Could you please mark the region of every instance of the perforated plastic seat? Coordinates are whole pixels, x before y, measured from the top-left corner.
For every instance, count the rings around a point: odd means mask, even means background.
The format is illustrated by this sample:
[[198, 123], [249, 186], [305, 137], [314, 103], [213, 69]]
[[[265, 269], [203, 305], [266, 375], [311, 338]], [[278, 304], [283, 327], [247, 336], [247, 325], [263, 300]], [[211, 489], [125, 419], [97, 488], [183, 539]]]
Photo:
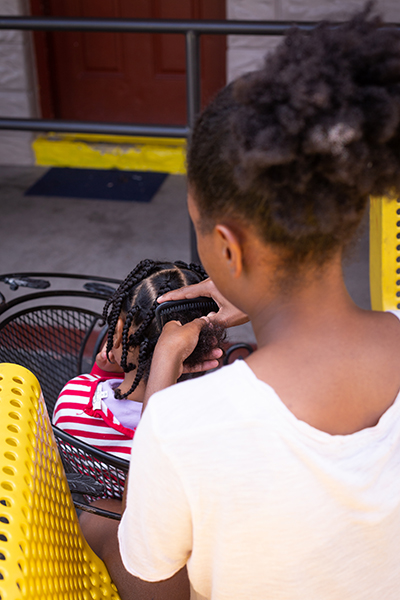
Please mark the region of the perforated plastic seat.
[[380, 198], [371, 198], [370, 205], [370, 279], [371, 305], [374, 310], [387, 310], [400, 309], [400, 199], [393, 200], [384, 197]]
[[14, 364], [0, 363], [0, 454], [1, 458], [0, 497], [0, 600], [61, 600], [120, 599], [116, 589], [111, 580], [104, 564], [91, 550], [82, 535], [38, 381], [32, 373], [23, 367]]

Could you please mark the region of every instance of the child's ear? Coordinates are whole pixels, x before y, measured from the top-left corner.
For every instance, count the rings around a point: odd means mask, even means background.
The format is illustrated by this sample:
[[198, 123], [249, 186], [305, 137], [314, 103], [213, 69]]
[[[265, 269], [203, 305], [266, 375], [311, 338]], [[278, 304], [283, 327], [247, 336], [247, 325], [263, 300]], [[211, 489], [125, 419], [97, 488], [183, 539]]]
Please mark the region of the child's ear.
[[124, 324], [124, 320], [120, 317], [119, 316], [116, 326], [114, 336], [114, 340], [113, 347], [115, 348], [119, 348], [122, 344], [122, 336]]
[[236, 278], [241, 275], [243, 268], [243, 252], [239, 237], [233, 229], [226, 225], [218, 224], [215, 228], [215, 233], [217, 236], [221, 257], [233, 277]]

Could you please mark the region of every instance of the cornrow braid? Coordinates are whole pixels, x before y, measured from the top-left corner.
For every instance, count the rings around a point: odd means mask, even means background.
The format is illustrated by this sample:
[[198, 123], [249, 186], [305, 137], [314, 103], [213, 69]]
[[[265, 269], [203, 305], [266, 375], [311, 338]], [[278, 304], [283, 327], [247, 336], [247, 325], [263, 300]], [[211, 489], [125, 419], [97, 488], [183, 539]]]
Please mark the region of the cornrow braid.
[[[142, 261], [130, 272], [126, 278], [120, 285], [113, 294], [106, 302], [102, 312], [103, 323], [108, 322], [109, 326], [107, 337], [107, 346], [106, 351], [108, 356], [113, 346], [115, 331], [118, 319], [120, 316], [123, 305], [126, 301], [135, 286], [146, 278], [150, 272], [154, 269], [157, 264], [156, 262], [148, 259]], [[107, 314], [111, 305], [112, 307], [110, 314]]]
[[207, 273], [206, 272], [201, 264], [194, 263], [190, 263], [188, 266], [188, 269], [194, 272], [199, 274], [204, 279], [208, 277]]
[[[138, 329], [132, 337], [130, 341], [132, 346], [138, 345], [141, 341], [142, 336], [153, 319], [155, 315], [155, 311], [158, 305], [156, 298], [147, 314], [142, 323]], [[159, 293], [161, 294], [171, 291], [169, 289], [165, 289]]]
[[[155, 299], [152, 306], [138, 329], [133, 335], [128, 336], [132, 321], [131, 317], [128, 323], [128, 315], [125, 323], [123, 332], [122, 347], [121, 365], [125, 372], [129, 372], [137, 366], [132, 364], [127, 364], [126, 360], [128, 351], [129, 348], [139, 346], [138, 370], [135, 380], [136, 384], [134, 389], [129, 390], [125, 395], [121, 395], [120, 398], [124, 398], [135, 390], [144, 373], [150, 365], [150, 360], [147, 365], [142, 362], [148, 357], [145, 355], [144, 348], [147, 350], [150, 341], [145, 337], [143, 337], [149, 325], [155, 316], [155, 311], [158, 305], [157, 299]], [[159, 289], [158, 295], [161, 295], [170, 291], [170, 286], [166, 284]], [[146, 345], [141, 350], [144, 341], [146, 341]], [[136, 308], [136, 314], [140, 310], [138, 307], [133, 307]], [[155, 342], [152, 349], [155, 347]]]
[[[113, 347], [114, 335], [117, 323], [123, 302], [124, 299], [122, 295], [119, 299], [117, 299], [113, 309], [113, 311], [108, 319], [109, 326], [107, 336], [107, 349], [106, 347], [107, 358], [109, 358], [109, 353]], [[105, 315], [103, 310], [103, 321], [107, 320], [107, 315]]]
[[130, 329], [135, 316], [140, 310], [138, 306], [133, 306], [131, 310], [127, 313], [125, 323], [123, 328], [122, 337], [122, 347], [121, 362], [121, 366], [125, 372], [129, 372], [135, 369], [137, 367], [133, 363], [127, 364], [128, 348], [134, 345], [133, 340], [133, 336], [130, 335]]
[[122, 394], [118, 388], [115, 392], [115, 397], [118, 399], [122, 399], [127, 398], [130, 394], [134, 392], [148, 369], [150, 365], [150, 361], [148, 360], [149, 344], [149, 340], [145, 337], [140, 344], [139, 349], [139, 353], [137, 373], [130, 389], [126, 393]]
[[138, 263], [138, 264], [128, 275], [112, 295], [106, 302], [102, 314], [104, 320], [107, 321], [108, 310], [111, 304], [113, 304], [117, 298], [125, 298], [135, 284], [141, 281], [147, 276], [147, 272], [151, 270], [156, 264], [156, 262], [149, 259], [146, 259]]
[[[120, 285], [113, 294], [106, 302], [102, 314], [104, 322], [108, 320], [108, 311], [109, 307], [120, 299], [124, 300], [130, 293], [135, 285], [145, 279], [155, 267], [157, 263], [149, 259], [147, 259], [142, 261], [130, 272], [126, 278]], [[114, 309], [110, 312], [110, 318], [115, 309], [115, 304]]]
[[[155, 315], [157, 306], [158, 306], [157, 297], [153, 303], [144, 319], [142, 323], [137, 330], [131, 337], [129, 341], [129, 346], [132, 347], [137, 346], [142, 343], [144, 333], [153, 319]], [[158, 296], [165, 294], [171, 290], [169, 285], [165, 284], [159, 289]], [[124, 366], [121, 360], [121, 365], [124, 370]], [[124, 345], [124, 339], [123, 341], [123, 347]], [[124, 328], [125, 330], [126, 323]], [[130, 324], [128, 328], [129, 330]], [[140, 359], [139, 362], [140, 365]]]

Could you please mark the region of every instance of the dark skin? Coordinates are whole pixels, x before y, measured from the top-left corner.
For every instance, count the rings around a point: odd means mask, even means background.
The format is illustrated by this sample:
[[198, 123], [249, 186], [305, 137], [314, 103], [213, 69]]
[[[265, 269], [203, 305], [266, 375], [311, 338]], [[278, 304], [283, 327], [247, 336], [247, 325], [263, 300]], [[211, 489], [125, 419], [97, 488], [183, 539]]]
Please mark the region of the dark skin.
[[[212, 280], [187, 288], [182, 288], [164, 295], [162, 301], [211, 294], [222, 308], [218, 314], [209, 316], [210, 320], [223, 318], [226, 324], [238, 324], [250, 317], [259, 347], [246, 361], [257, 377], [274, 388], [281, 400], [294, 415], [315, 428], [333, 435], [346, 435], [376, 425], [382, 415], [393, 403], [400, 388], [400, 324], [394, 315], [362, 310], [353, 303], [344, 285], [341, 263], [343, 249], [339, 248], [330, 261], [318, 268], [311, 263], [304, 265], [296, 283], [289, 291], [280, 285], [277, 275], [281, 261], [279, 249], [263, 242], [255, 227], [218, 221], [210, 232], [204, 233], [195, 199], [189, 196], [189, 210], [196, 230], [200, 257]], [[147, 583], [127, 574], [122, 565], [117, 551], [116, 526], [112, 523], [92, 537], [83, 520], [84, 533], [95, 551], [105, 562], [123, 598], [177, 600], [190, 598], [185, 568], [165, 582]], [[196, 328], [171, 324], [160, 337], [153, 359], [154, 373], [162, 373], [149, 379], [148, 388], [152, 393], [172, 383], [183, 362], [183, 346], [188, 348], [191, 335], [197, 343]], [[179, 337], [186, 339], [182, 347], [178, 342]]]
[[265, 244], [258, 234], [256, 227], [245, 227], [237, 222], [233, 228], [224, 223], [217, 224], [210, 233], [203, 234], [200, 216], [194, 198], [189, 197], [189, 210], [197, 232], [200, 257], [219, 291], [250, 318], [257, 340], [258, 350], [245, 360], [258, 378], [272, 386], [283, 402], [295, 416], [316, 428], [331, 434], [349, 434], [374, 425], [393, 402], [400, 388], [400, 324], [393, 314], [362, 310], [351, 300], [344, 283], [342, 269], [342, 249], [340, 248], [328, 263], [318, 268], [311, 264], [305, 264], [294, 288], [288, 292], [276, 279], [281, 257], [278, 248]]
[[[172, 577], [166, 580], [154, 583], [141, 580], [127, 572], [120, 557], [117, 533], [119, 522], [114, 520], [85, 513], [81, 514], [80, 523], [86, 537], [94, 551], [106, 564], [112, 580], [116, 583], [121, 600], [164, 600], [170, 598], [176, 600], [188, 600], [190, 596], [190, 591], [186, 568], [182, 569]], [[122, 502], [110, 500], [98, 500], [94, 505], [118, 512], [122, 511]]]
[[[200, 257], [212, 280], [164, 294], [162, 301], [182, 298], [200, 294], [214, 295], [220, 305], [226, 297], [231, 304], [224, 305], [224, 319], [227, 324], [237, 324], [245, 319], [245, 314], [250, 318], [257, 340], [258, 350], [245, 360], [257, 377], [274, 388], [282, 401], [295, 416], [316, 428], [331, 434], [349, 434], [374, 425], [393, 402], [400, 388], [400, 324], [393, 314], [362, 310], [355, 305], [345, 287], [342, 270], [342, 248], [338, 249], [330, 261], [318, 268], [311, 263], [304, 265], [296, 283], [289, 289], [282, 287], [277, 279], [278, 268], [281, 263], [280, 250], [263, 242], [256, 228], [238, 223], [221, 222], [205, 234], [201, 224], [201, 217], [193, 196], [189, 196], [189, 210], [196, 229]], [[209, 318], [220, 318], [218, 314]]]

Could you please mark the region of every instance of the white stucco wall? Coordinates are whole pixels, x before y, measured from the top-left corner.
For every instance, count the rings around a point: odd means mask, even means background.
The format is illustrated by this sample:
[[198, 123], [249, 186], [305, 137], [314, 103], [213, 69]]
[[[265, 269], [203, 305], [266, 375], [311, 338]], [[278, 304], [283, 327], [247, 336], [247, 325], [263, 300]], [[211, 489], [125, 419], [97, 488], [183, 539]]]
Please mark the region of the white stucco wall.
[[[325, 18], [335, 20], [339, 20], [347, 18], [354, 12], [361, 9], [365, 5], [365, 0], [227, 0], [227, 18], [239, 20], [272, 20], [295, 21], [317, 21]], [[229, 36], [227, 56], [227, 77], [229, 81], [248, 71], [258, 69], [261, 65], [264, 54], [274, 48], [279, 41], [280, 37], [236, 36]], [[376, 5], [378, 10], [387, 22], [395, 22], [400, 23], [400, 0], [377, 0]]]
[[[26, 32], [11, 30], [0, 30], [0, 117], [14, 117], [29, 118], [38, 116], [34, 61], [34, 57], [31, 34]], [[10, 164], [15, 165], [34, 165], [34, 159], [31, 144], [33, 136], [30, 132], [6, 131], [2, 130], [0, 134], [0, 165]], [[0, 0], [0, 15], [6, 16], [29, 15], [29, 0]]]

